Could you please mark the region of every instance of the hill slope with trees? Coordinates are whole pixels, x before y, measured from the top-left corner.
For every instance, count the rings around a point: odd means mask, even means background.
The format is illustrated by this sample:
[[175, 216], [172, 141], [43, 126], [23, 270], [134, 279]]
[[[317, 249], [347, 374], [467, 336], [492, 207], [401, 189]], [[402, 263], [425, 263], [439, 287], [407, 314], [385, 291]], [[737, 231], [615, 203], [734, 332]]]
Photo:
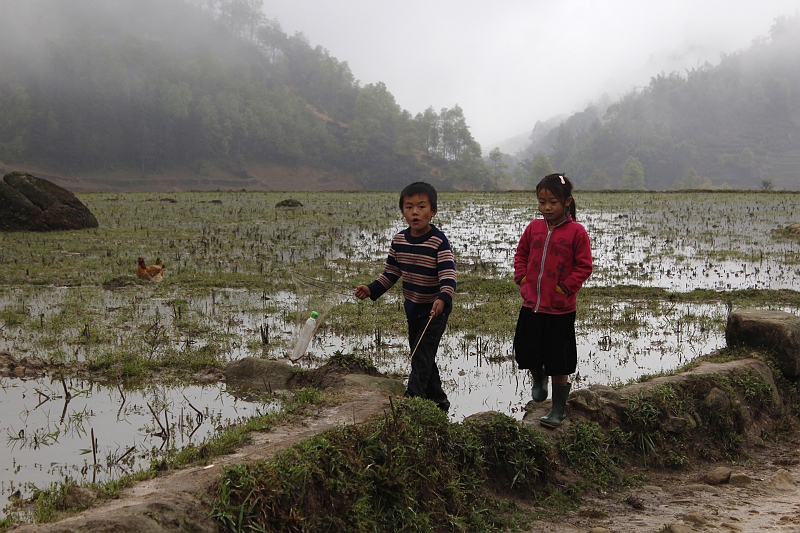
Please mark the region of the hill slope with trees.
[[[581, 188], [599, 189], [612, 187], [658, 189], [730, 186], [737, 188], [800, 188], [800, 14], [775, 20], [768, 38], [756, 40], [747, 50], [724, 56], [716, 67], [709, 64], [688, 71], [685, 76], [676, 73], [655, 75], [646, 88], [633, 91], [615, 102], [604, 102], [592, 105], [562, 121], [544, 135], [535, 130], [531, 145], [523, 151], [525, 178], [539, 157], [545, 156], [552, 166], [572, 177]], [[643, 181], [631, 174], [638, 163], [641, 168]]]
[[[0, 34], [0, 167], [47, 169], [48, 173], [69, 176], [91, 173], [115, 179], [117, 189], [153, 182], [154, 176], [220, 173], [233, 177], [237, 188], [253, 182], [253, 168], [292, 168], [292, 181], [309, 169], [329, 175], [335, 189], [338, 181], [369, 189], [396, 189], [414, 179], [424, 179], [443, 189], [487, 189], [517, 185], [530, 186], [551, 168], [568, 173], [581, 188], [800, 188], [800, 14], [776, 19], [768, 38], [757, 40], [749, 49], [722, 57], [719, 64], [653, 77], [649, 85], [614, 102], [606, 98], [567, 118], [540, 122], [531, 135], [532, 144], [513, 159], [493, 149], [484, 160], [459, 106], [413, 114], [401, 108], [383, 82], [361, 85], [345, 63], [320, 46], [312, 47], [302, 33], [288, 36], [277, 21], [263, 15], [263, 0], [4, 0], [0, 5], [0, 18], [10, 22]], [[174, 188], [189, 186], [175, 179]]]
[[459, 106], [437, 112], [431, 108], [414, 116], [399, 106], [383, 82], [361, 86], [347, 66], [319, 46], [313, 48], [302, 34], [286, 36], [277, 20], [268, 20], [262, 13], [263, 0], [118, 0], [7, 0], [0, 4], [0, 18], [11, 22], [0, 35], [0, 159], [6, 166], [33, 165], [69, 175], [135, 169], [144, 180], [149, 174], [176, 171], [202, 173], [213, 167], [245, 179], [252, 164], [314, 167], [349, 176], [366, 189], [395, 189], [415, 179], [425, 179], [443, 188], [492, 188], [491, 178]]

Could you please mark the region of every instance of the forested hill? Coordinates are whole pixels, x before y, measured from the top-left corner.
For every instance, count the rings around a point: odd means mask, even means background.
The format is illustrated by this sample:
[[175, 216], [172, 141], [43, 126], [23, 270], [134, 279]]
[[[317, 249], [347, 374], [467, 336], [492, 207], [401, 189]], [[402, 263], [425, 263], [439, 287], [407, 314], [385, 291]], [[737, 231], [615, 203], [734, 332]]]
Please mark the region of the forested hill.
[[800, 14], [775, 20], [768, 38], [756, 41], [745, 50], [722, 57], [718, 65], [706, 65], [692, 70], [683, 75], [677, 73], [657, 75], [644, 89], [634, 91], [612, 104], [591, 106], [565, 120], [523, 152], [528, 165], [546, 166], [545, 155], [552, 167], [562, 170], [584, 188], [642, 188], [653, 189], [692, 188], [730, 185], [735, 188], [800, 188]]
[[422, 178], [444, 188], [488, 188], [494, 186], [458, 105], [437, 112], [431, 108], [415, 116], [399, 107], [384, 83], [360, 85], [346, 63], [330, 56], [323, 47], [312, 47], [302, 34], [287, 36], [278, 22], [264, 17], [261, 0], [1, 0], [0, 17], [4, 22], [0, 37], [0, 163], [8, 169], [30, 164], [63, 175], [133, 170], [143, 180], [153, 173], [225, 171], [248, 184], [255, 166], [310, 167], [329, 171], [331, 176], [345, 176], [367, 189], [393, 189]]

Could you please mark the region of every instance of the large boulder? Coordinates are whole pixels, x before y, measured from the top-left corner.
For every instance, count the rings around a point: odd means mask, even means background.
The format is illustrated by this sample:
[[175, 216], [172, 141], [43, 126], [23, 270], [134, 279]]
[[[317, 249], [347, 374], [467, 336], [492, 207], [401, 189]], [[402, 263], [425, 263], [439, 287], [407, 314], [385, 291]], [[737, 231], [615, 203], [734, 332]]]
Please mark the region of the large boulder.
[[80, 229], [98, 227], [98, 221], [88, 208], [77, 199], [73, 193], [45, 179], [36, 177], [24, 172], [14, 171], [5, 175], [0, 183], [0, 231], [46, 231]]
[[785, 376], [792, 379], [800, 378], [800, 318], [790, 313], [780, 311], [749, 309], [739, 309], [730, 313], [725, 332], [726, 342], [729, 347], [745, 347], [765, 350], [774, 354], [778, 361], [780, 369]]

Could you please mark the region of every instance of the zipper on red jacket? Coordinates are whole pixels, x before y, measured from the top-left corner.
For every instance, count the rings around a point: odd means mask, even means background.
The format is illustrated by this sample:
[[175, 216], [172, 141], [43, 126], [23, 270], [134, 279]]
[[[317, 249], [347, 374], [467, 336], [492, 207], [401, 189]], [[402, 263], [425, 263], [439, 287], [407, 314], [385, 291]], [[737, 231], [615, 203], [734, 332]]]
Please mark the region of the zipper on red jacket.
[[538, 312], [541, 300], [541, 280], [544, 272], [546, 256], [550, 237], [554, 230], [568, 221], [568, 217], [564, 217], [566, 218], [560, 223], [551, 228], [545, 219], [548, 229], [548, 233], [543, 248], [542, 256], [541, 260], [540, 273], [537, 279], [537, 300], [533, 312]]

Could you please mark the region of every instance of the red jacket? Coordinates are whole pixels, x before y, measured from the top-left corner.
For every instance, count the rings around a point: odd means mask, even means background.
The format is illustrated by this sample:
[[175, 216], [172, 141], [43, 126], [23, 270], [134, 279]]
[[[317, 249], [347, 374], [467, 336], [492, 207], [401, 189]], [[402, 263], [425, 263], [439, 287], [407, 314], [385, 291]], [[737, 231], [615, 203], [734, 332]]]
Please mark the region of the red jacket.
[[[525, 229], [520, 239], [514, 258], [514, 281], [519, 285], [523, 277], [527, 280], [520, 285], [520, 292], [523, 299], [523, 306], [531, 308], [535, 312], [551, 314], [566, 314], [576, 311], [576, 294], [591, 274], [592, 270], [592, 257], [588, 234], [582, 225], [573, 221], [570, 215], [564, 221], [549, 231], [546, 220], [540, 218], [534, 219]], [[557, 291], [559, 286], [564, 294]]]

